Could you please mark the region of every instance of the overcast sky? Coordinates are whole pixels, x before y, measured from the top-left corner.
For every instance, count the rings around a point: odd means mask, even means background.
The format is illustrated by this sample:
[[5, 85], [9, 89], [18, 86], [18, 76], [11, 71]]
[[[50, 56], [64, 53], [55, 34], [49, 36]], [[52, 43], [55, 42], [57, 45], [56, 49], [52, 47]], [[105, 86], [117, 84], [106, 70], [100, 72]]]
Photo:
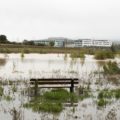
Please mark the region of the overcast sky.
[[12, 41], [21, 41], [24, 39], [41, 39], [49, 37], [57, 37], [80, 38], [84, 38], [105, 39], [120, 39], [120, 0], [0, 0], [0, 34], [4, 34], [7, 35], [8, 39]]

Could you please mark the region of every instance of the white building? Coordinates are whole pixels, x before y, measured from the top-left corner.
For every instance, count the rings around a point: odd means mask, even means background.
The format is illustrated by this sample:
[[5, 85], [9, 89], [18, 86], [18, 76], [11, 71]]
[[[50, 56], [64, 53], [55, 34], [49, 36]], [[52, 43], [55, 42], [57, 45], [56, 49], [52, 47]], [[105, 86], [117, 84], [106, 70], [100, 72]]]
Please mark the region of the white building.
[[82, 47], [88, 47], [93, 46], [93, 43], [91, 39], [82, 39]]
[[64, 47], [64, 40], [55, 40], [54, 43], [54, 47]]
[[75, 40], [74, 43], [74, 47], [83, 47], [83, 40], [79, 39], [80, 40]]
[[111, 47], [112, 45], [112, 41], [108, 40], [93, 40], [93, 46], [98, 47]]
[[75, 44], [73, 40], [67, 40], [65, 43], [65, 47], [74, 48], [75, 46]]

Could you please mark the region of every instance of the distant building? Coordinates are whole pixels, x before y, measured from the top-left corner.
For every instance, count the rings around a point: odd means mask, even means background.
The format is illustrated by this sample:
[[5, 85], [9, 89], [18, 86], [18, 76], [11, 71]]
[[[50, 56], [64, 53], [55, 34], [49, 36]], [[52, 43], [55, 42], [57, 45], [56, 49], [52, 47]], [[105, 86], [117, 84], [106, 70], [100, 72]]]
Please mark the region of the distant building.
[[112, 41], [108, 40], [93, 40], [93, 46], [98, 47], [111, 47], [112, 45]]
[[37, 45], [46, 45], [46, 46], [50, 45], [51, 40], [53, 43], [54, 41], [54, 47], [77, 47], [75, 48], [82, 47], [111, 47], [112, 46], [112, 42], [108, 40], [98, 40], [86, 39], [82, 39], [74, 40], [68, 39], [61, 37], [54, 37], [50, 38], [41, 40], [38, 40], [34, 41], [34, 44]]
[[82, 47], [89, 47], [93, 45], [93, 43], [91, 39], [82, 39]]
[[83, 42], [80, 38], [79, 40], [75, 40], [74, 43], [74, 47], [82, 47], [82, 42]]
[[62, 40], [55, 40], [54, 45], [54, 47], [64, 47], [64, 41]]
[[65, 47], [70, 47], [71, 48], [75, 47], [75, 42], [72, 40], [67, 40], [65, 43]]
[[34, 41], [34, 44], [37, 45], [49, 45], [49, 42], [51, 41], [49, 41], [45, 39], [46, 40], [38, 40]]

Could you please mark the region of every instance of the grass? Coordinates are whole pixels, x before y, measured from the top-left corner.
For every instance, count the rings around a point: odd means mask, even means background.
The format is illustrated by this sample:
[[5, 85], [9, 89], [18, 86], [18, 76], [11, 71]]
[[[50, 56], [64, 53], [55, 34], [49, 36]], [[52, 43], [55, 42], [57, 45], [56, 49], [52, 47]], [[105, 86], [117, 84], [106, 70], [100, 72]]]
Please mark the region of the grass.
[[91, 54], [95, 54], [96, 51], [104, 50], [108, 50], [107, 51], [111, 49], [109, 48], [60, 48], [48, 47], [44, 46], [28, 45], [19, 45], [15, 44], [17, 45], [11, 44], [0, 44], [0, 53], [21, 53], [21, 51], [24, 51], [24, 53], [41, 53], [41, 54], [45, 53], [43, 54], [48, 53], [70, 53], [74, 52], [77, 53], [81, 52], [79, 53]]
[[24, 104], [24, 107], [31, 108], [32, 108], [33, 111], [37, 111], [38, 112], [42, 111], [46, 112], [57, 113], [61, 112], [63, 109], [63, 103], [70, 102], [72, 103], [77, 101], [77, 97], [73, 92], [72, 94], [67, 91], [68, 90], [62, 89], [54, 89], [54, 90], [47, 92], [46, 91], [43, 95], [39, 96], [38, 96], [33, 99], [28, 103]]
[[103, 106], [107, 105], [108, 101], [104, 99], [100, 99], [97, 101], [97, 105], [100, 107], [104, 107]]
[[116, 62], [112, 62], [110, 61], [104, 65], [103, 68], [105, 74], [120, 74], [120, 68], [119, 68], [117, 63]]
[[80, 87], [79, 90], [79, 95], [80, 93], [79, 99], [82, 100], [86, 98], [88, 98], [92, 96], [92, 95], [89, 88], [86, 88], [82, 87], [84, 88]]
[[98, 95], [98, 99], [97, 104], [99, 106], [104, 106], [108, 104], [109, 102], [110, 104], [110, 100], [113, 98], [118, 99], [120, 99], [120, 89], [115, 89], [111, 90], [105, 89], [101, 91], [100, 91]]
[[85, 58], [85, 57], [84, 53], [80, 52], [71, 52], [70, 57], [73, 58]]
[[24, 50], [22, 50], [21, 54], [21, 58], [24, 58]]
[[7, 101], [11, 101], [12, 99], [12, 97], [8, 95], [3, 97], [5, 98], [4, 99]]
[[32, 108], [33, 111], [38, 112], [39, 111], [40, 113], [40, 111], [52, 113], [58, 113], [62, 111], [63, 107], [61, 103], [53, 103], [45, 102], [43, 103], [30, 103], [24, 104], [24, 107], [28, 108]]
[[114, 53], [113, 52], [108, 50], [109, 51], [104, 51], [100, 50], [102, 51], [97, 51], [95, 54], [95, 59], [101, 60], [108, 59], [113, 59], [114, 57]]
[[0, 86], [0, 96], [4, 95], [3, 94], [3, 90], [4, 90], [2, 86]]

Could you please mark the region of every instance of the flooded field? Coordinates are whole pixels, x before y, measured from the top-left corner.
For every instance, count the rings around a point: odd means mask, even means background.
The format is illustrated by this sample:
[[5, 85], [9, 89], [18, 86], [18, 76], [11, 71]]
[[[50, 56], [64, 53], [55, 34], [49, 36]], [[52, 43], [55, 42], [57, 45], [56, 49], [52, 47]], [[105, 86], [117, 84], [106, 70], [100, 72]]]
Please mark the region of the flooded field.
[[[0, 120], [14, 120], [120, 120], [120, 101], [119, 96], [115, 97], [116, 93], [115, 89], [119, 89], [120, 79], [115, 80], [111, 80], [109, 76], [105, 77], [107, 76], [101, 72], [103, 72], [103, 66], [108, 60], [95, 60], [93, 55], [85, 55], [85, 58], [81, 59], [80, 58], [74, 59], [69, 56], [69, 54], [24, 54], [24, 57], [21, 57], [21, 54], [0, 54], [0, 83], [3, 90], [3, 95], [0, 95]], [[63, 110], [59, 113], [55, 114], [56, 113], [39, 112], [35, 112], [31, 109], [25, 108], [24, 105], [26, 102], [30, 101], [31, 98], [27, 91], [29, 88], [29, 82], [30, 78], [50, 78], [78, 78], [79, 82], [78, 87], [75, 88], [75, 92], [79, 97], [78, 101], [76, 106], [64, 106]], [[103, 106], [101, 104], [101, 100], [99, 102], [100, 92], [108, 89], [115, 91], [110, 93], [109, 97], [105, 97], [105, 100], [109, 102]], [[81, 100], [81, 88], [89, 88], [90, 95]], [[116, 61], [120, 68], [120, 57], [116, 57], [110, 61]], [[43, 93], [47, 89], [41, 89], [40, 92]], [[119, 73], [116, 77], [120, 78]]]

